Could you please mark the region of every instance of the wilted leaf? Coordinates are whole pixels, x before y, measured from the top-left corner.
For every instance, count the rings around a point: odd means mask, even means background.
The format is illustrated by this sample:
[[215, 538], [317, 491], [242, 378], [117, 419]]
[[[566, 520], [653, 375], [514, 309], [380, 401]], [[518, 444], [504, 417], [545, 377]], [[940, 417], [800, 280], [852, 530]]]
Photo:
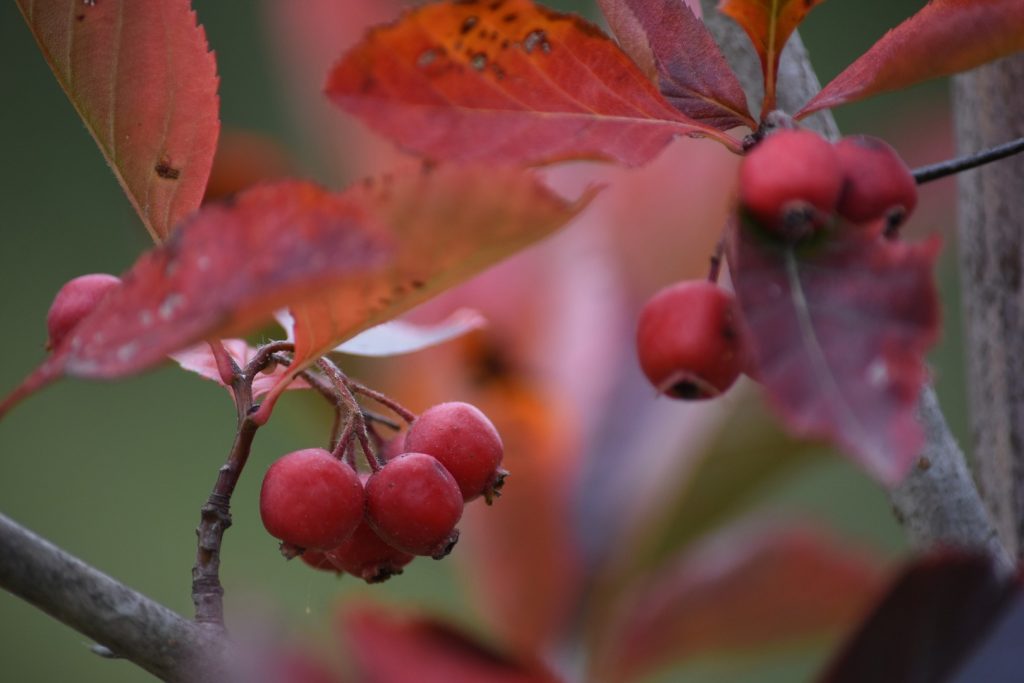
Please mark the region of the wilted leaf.
[[881, 93], [905, 88], [925, 80], [964, 71], [1024, 49], [1024, 4], [1018, 0], [931, 0], [916, 14], [885, 35], [864, 54], [834, 79], [797, 113], [797, 117], [802, 118], [820, 110], [863, 99]]
[[[203, 342], [169, 355], [184, 370], [195, 373], [222, 386], [226, 386], [221, 378], [216, 359], [208, 343]], [[244, 339], [226, 339], [221, 341], [226, 351], [234, 360], [243, 369], [255, 356], [257, 349], [248, 344]], [[285, 365], [277, 365], [269, 372], [260, 372], [252, 382], [253, 397], [257, 398], [267, 393], [287, 370]], [[288, 389], [308, 389], [309, 385], [300, 378], [288, 385]]]
[[614, 31], [625, 46], [632, 44], [631, 55], [644, 54], [650, 61], [663, 96], [682, 113], [698, 121], [723, 130], [744, 125], [755, 129], [757, 125], [747, 108], [746, 97], [740, 84], [705, 25], [682, 0], [598, 0]]
[[153, 239], [162, 240], [179, 221], [198, 207], [203, 196], [212, 163], [219, 130], [216, 63], [188, 0], [147, 0], [84, 2], [80, 0], [18, 0], [19, 6], [52, 70], [97, 143]]
[[399, 315], [441, 291], [456, 284], [566, 224], [590, 201], [593, 191], [571, 205], [541, 185], [532, 174], [520, 170], [489, 166], [461, 166], [449, 165], [386, 177], [383, 182], [357, 185], [344, 193], [343, 198], [385, 226], [398, 245], [392, 265], [353, 287], [335, 289], [291, 307], [295, 325], [295, 370], [366, 329]]
[[720, 0], [719, 10], [736, 21], [746, 32], [761, 60], [764, 83], [764, 101], [762, 107], [762, 116], [775, 108], [776, 104], [777, 75], [779, 63], [783, 49], [790, 36], [812, 8], [823, 0]]
[[144, 254], [123, 277], [123, 285], [112, 293], [66, 337], [37, 371], [0, 407], [1, 414], [19, 399], [64, 374], [90, 378], [111, 379], [144, 370], [164, 360], [165, 356], [201, 340], [243, 332], [269, 319], [277, 308], [321, 293], [346, 281], [362, 284], [389, 263], [396, 244], [365, 211], [346, 196], [333, 194], [309, 183], [292, 181], [255, 187], [231, 201], [207, 205], [178, 228], [165, 243]]
[[336, 103], [406, 149], [433, 159], [539, 163], [575, 158], [613, 159], [633, 166], [650, 160], [678, 135], [714, 137], [736, 150], [736, 141], [716, 129], [693, 120], [675, 110], [630, 59], [596, 27], [575, 16], [551, 11], [528, 0], [465, 1], [447, 0], [411, 10], [395, 23], [372, 30], [330, 73], [325, 90]]
[[830, 231], [809, 242], [790, 244], [767, 237], [755, 226], [745, 221], [730, 232], [731, 271], [760, 375], [772, 405], [796, 435], [829, 439], [837, 443], [874, 476], [889, 486], [901, 480], [924, 441], [914, 411], [925, 376], [923, 356], [938, 334], [939, 308], [932, 270], [940, 246], [937, 237], [916, 245], [883, 239], [876, 228], [862, 226]]
[[[914, 562], [907, 568], [872, 614], [858, 629], [819, 679], [819, 683], [863, 683], [867, 681], [899, 681], [903, 683], [929, 683], [948, 680], [989, 632], [1015, 596], [1019, 596], [1019, 585], [1000, 576], [989, 557], [939, 553]], [[1004, 679], [992, 678], [956, 679], [964, 683], [1008, 683], [1020, 678], [1019, 639], [1015, 644], [1016, 677]]]
[[[636, 584], [638, 588], [621, 607], [620, 617], [608, 634], [601, 651], [606, 653], [603, 671], [610, 672], [607, 681], [633, 681], [656, 666], [715, 651], [740, 650], [777, 645], [797, 638], [816, 637], [829, 630], [846, 627], [865, 609], [880, 587], [881, 575], [877, 562], [861, 551], [850, 549], [823, 533], [807, 529], [782, 527], [734, 529], [716, 534], [709, 541], [691, 548], [657, 573]], [[897, 680], [864, 678], [859, 680]]]
[[559, 683], [557, 679], [538, 662], [517, 661], [488, 647], [452, 626], [429, 618], [401, 617], [386, 613], [382, 608], [364, 607], [347, 610], [340, 619], [343, 640], [363, 680], [379, 683], [529, 683]]
[[[479, 312], [469, 309], [458, 309], [440, 322], [431, 324], [422, 324], [401, 320], [392, 320], [370, 328], [332, 349], [333, 352], [368, 357], [381, 357], [407, 354], [426, 349], [452, 340], [462, 335], [485, 326], [488, 322]], [[286, 310], [276, 313], [277, 320], [286, 331], [289, 339], [294, 339], [294, 320]]]

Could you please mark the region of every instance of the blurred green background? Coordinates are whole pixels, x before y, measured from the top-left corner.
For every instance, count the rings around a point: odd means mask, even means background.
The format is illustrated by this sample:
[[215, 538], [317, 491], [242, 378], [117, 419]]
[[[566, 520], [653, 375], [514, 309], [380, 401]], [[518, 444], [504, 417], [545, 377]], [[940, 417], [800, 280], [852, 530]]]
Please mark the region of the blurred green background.
[[[0, 510], [72, 553], [183, 614], [191, 614], [189, 575], [194, 553], [194, 525], [233, 435], [233, 411], [226, 391], [169, 366], [116, 384], [64, 381], [26, 402], [0, 424]], [[87, 272], [124, 270], [151, 242], [42, 58], [13, 1], [0, 4], [0, 86], [7, 104], [0, 108], [1, 195], [0, 308], [5, 336], [0, 362], [0, 389], [12, 388], [43, 356], [45, 312], [54, 293], [68, 278]], [[223, 571], [230, 606], [281, 614], [290, 631], [327, 640], [331, 604], [344, 594], [357, 593], [428, 606], [469, 624], [475, 621], [451, 563], [415, 562], [403, 578], [372, 590], [282, 561], [255, 512], [260, 473], [277, 454], [308, 445], [307, 433], [325, 430], [326, 415], [306, 397], [290, 397], [258, 439], [250, 467], [235, 496], [235, 526], [227, 533]], [[262, 131], [286, 141], [298, 142], [265, 43], [266, 27], [256, 4], [196, 0], [195, 5], [217, 55], [221, 79], [222, 119], [229, 126]], [[0, 679], [14, 681], [145, 681], [150, 677], [128, 663], [103, 660], [90, 653], [86, 639], [4, 592], [0, 594]], [[904, 549], [883, 494], [845, 462], [831, 456], [763, 493], [765, 503], [833, 522], [848, 534], [893, 554]], [[839, 118], [843, 130], [884, 134], [918, 163], [941, 158], [949, 149], [945, 83], [937, 83], [841, 110]], [[923, 0], [832, 0], [812, 12], [803, 33], [823, 80], [834, 75], [888, 28], [924, 4]], [[819, 664], [822, 652], [816, 647], [704, 660], [665, 674], [663, 681], [800, 681]], [[946, 319], [943, 343], [933, 357], [940, 392], [955, 430], [963, 435], [966, 423], [955, 277], [948, 248], [942, 278]], [[943, 219], [924, 228], [950, 231], [950, 201], [930, 187], [923, 200], [945, 207]], [[557, 6], [592, 12], [590, 3], [558, 2]], [[920, 140], [922, 119], [933, 136]]]

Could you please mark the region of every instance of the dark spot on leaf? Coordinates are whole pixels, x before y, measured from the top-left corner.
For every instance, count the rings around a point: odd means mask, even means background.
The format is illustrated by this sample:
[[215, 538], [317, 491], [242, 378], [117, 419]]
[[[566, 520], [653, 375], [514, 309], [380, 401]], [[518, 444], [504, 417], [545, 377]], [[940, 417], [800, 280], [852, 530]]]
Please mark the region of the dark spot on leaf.
[[425, 286], [425, 282], [421, 280], [412, 280], [410, 284], [415, 289], [421, 289]]
[[496, 11], [500, 9], [504, 4], [505, 0], [495, 0], [487, 7], [491, 11]]
[[428, 48], [421, 53], [417, 60], [417, 66], [421, 68], [425, 68], [431, 65], [438, 59], [444, 55], [444, 50], [437, 48]]
[[510, 12], [502, 17], [502, 21], [506, 23], [512, 23], [518, 19], [518, 14], [514, 12]]
[[470, 66], [477, 71], [483, 71], [487, 65], [487, 55], [482, 52], [477, 52], [471, 55]]
[[502, 80], [506, 77], [507, 73], [501, 66], [496, 63], [491, 63], [491, 69], [495, 76], [498, 80]]
[[79, 14], [76, 16], [76, 20], [80, 22], [85, 20], [85, 14]]
[[158, 163], [157, 163], [154, 170], [159, 177], [170, 180], [177, 180], [180, 176], [180, 169], [174, 168], [167, 160], [162, 160]]
[[510, 42], [508, 39], [504, 39], [501, 43], [500, 47], [501, 47], [502, 51], [508, 48], [510, 44]]
[[460, 33], [464, 35], [470, 32], [477, 24], [479, 20], [477, 16], [468, 16], [463, 22], [460, 29]]
[[549, 53], [551, 49], [550, 43], [548, 42], [545, 31], [541, 29], [536, 29], [527, 34], [523, 41], [523, 48], [526, 53], [531, 54], [535, 49], [540, 48], [544, 53]]

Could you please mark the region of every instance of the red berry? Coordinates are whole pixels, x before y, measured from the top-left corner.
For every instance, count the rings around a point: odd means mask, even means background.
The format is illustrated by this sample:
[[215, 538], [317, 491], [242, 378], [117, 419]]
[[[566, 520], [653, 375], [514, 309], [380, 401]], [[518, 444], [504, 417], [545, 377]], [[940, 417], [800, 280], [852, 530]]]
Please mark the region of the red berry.
[[423, 412], [413, 423], [405, 439], [405, 449], [409, 452], [425, 453], [434, 457], [450, 472], [458, 484], [464, 500], [469, 501], [492, 489], [500, 482], [499, 467], [503, 457], [503, 446], [500, 436], [491, 421], [475, 406], [460, 402], [450, 402], [436, 405]]
[[463, 512], [463, 499], [455, 479], [433, 456], [420, 453], [405, 453], [392, 460], [369, 478], [366, 488], [367, 506], [367, 521], [380, 537], [395, 548], [414, 555], [429, 555], [438, 559], [448, 554], [459, 536], [455, 527]]
[[843, 138], [835, 146], [844, 180], [844, 184], [838, 206], [839, 214], [854, 223], [861, 224], [885, 217], [891, 218], [894, 226], [900, 224], [917, 206], [917, 186], [911, 171], [896, 151], [885, 141], [875, 137], [859, 135]]
[[57, 347], [74, 327], [94, 309], [99, 302], [122, 283], [119, 278], [112, 275], [99, 273], [84, 275], [73, 279], [64, 284], [56, 295], [47, 315], [48, 340], [46, 347], [50, 349]]
[[356, 529], [363, 516], [365, 498], [363, 489], [355, 470], [323, 449], [314, 448], [296, 451], [281, 457], [270, 466], [264, 478], [260, 495], [260, 512], [265, 527], [270, 534], [287, 543], [306, 549], [329, 550], [336, 547]]
[[767, 137], [753, 148], [743, 160], [740, 168], [739, 189], [741, 203], [759, 224], [786, 239], [800, 239], [825, 223], [835, 211], [842, 188], [842, 177], [838, 156], [832, 144], [817, 134], [804, 130], [782, 130]]
[[325, 553], [315, 550], [309, 549], [302, 552], [300, 556], [302, 562], [311, 567], [318, 570], [340, 573], [338, 569], [327, 557]]
[[382, 582], [395, 575], [402, 573], [402, 568], [413, 560], [413, 556], [398, 550], [388, 544], [377, 535], [366, 522], [360, 524], [352, 535], [336, 548], [326, 553], [326, 558], [338, 569], [363, 579], [368, 583]]
[[674, 398], [697, 399], [712, 397], [728, 389], [738, 377], [747, 361], [737, 325], [738, 312], [734, 296], [729, 292], [708, 281], [683, 281], [661, 290], [646, 303], [640, 314], [637, 332], [637, 347], [640, 364], [646, 376], [657, 389]]

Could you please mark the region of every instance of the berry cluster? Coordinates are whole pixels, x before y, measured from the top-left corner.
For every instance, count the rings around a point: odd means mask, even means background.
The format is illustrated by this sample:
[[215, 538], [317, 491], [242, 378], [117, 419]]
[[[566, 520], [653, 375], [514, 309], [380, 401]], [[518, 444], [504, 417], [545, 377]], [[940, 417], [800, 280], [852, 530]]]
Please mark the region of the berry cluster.
[[[882, 221], [885, 232], [890, 237], [917, 206], [917, 187], [912, 173], [896, 152], [885, 141], [866, 136], [847, 137], [834, 144], [814, 133], [798, 129], [782, 129], [756, 144], [744, 159], [740, 169], [739, 194], [741, 208], [751, 220], [778, 239], [791, 242], [811, 237], [840, 218], [857, 226]], [[710, 281], [687, 281], [676, 283], [656, 293], [641, 310], [637, 331], [637, 349], [642, 372], [660, 392], [677, 399], [704, 399], [725, 392], [749, 366], [750, 355], [742, 337], [737, 304], [733, 294], [715, 284], [716, 266]]]
[[489, 502], [498, 494], [507, 473], [500, 466], [504, 452], [501, 439], [490, 420], [471, 404], [453, 402], [435, 405], [413, 420], [407, 433], [379, 443], [376, 453], [366, 453], [372, 473], [360, 475], [341, 453], [353, 453], [344, 446], [333, 453], [318, 448], [291, 452], [274, 462], [265, 475], [260, 496], [260, 513], [267, 531], [281, 541], [285, 555], [301, 554], [304, 561], [312, 567], [357, 576], [371, 583], [383, 581], [400, 572], [418, 554], [440, 559], [449, 553], [459, 537], [456, 525], [462, 516], [464, 504], [482, 496]]
[[917, 205], [917, 186], [911, 171], [892, 147], [882, 140], [868, 136], [854, 136], [843, 138], [834, 145], [813, 132], [800, 129], [785, 129], [770, 135], [754, 147], [744, 159], [740, 169], [739, 190], [741, 205], [755, 222], [778, 237], [788, 240], [798, 240], [809, 236], [830, 223], [837, 216], [858, 225], [884, 220], [890, 231], [902, 224]]

